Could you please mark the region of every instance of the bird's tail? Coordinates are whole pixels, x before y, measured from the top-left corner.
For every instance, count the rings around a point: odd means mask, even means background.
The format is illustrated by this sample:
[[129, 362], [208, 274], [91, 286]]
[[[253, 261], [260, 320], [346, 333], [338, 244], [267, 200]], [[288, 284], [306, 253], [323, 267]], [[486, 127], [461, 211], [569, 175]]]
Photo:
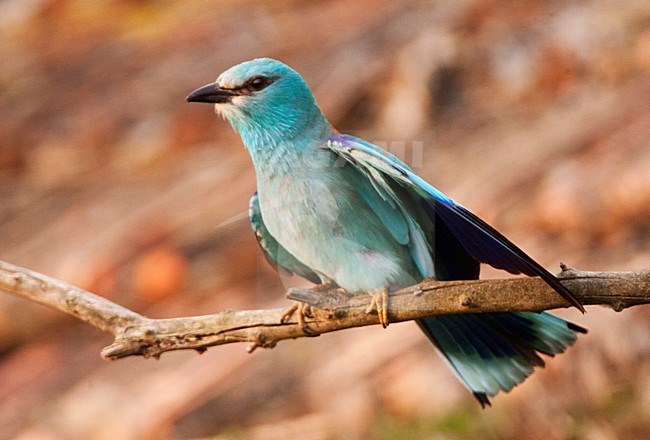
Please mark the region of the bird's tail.
[[419, 320], [418, 324], [441, 353], [454, 372], [471, 391], [483, 407], [490, 404], [489, 397], [496, 395], [500, 391], [508, 392], [532, 373], [535, 366], [545, 366], [540, 353], [552, 356], [562, 352], [576, 341], [577, 333], [587, 333], [586, 329], [548, 313], [518, 312], [510, 313], [493, 313], [453, 315], [444, 315]]

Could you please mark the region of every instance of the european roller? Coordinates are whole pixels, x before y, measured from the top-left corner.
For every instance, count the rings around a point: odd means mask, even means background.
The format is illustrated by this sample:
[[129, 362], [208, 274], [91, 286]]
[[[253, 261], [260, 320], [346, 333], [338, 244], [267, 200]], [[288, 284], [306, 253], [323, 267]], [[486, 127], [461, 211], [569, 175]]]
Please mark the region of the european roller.
[[[574, 295], [551, 274], [491, 226], [425, 181], [399, 159], [367, 141], [336, 131], [323, 115], [306, 83], [296, 71], [275, 59], [261, 58], [239, 64], [223, 72], [216, 81], [190, 93], [186, 101], [211, 103], [239, 134], [251, 157], [256, 172], [257, 190], [250, 202], [250, 219], [261, 249], [276, 268], [301, 276], [323, 287], [338, 287], [350, 292], [366, 292], [372, 296], [370, 313], [376, 311], [382, 324], [388, 325], [388, 294], [390, 290], [407, 287], [431, 276], [441, 281], [478, 279], [481, 262], [515, 274], [539, 276], [571, 304], [585, 311]], [[553, 356], [564, 351], [586, 329], [546, 312], [506, 312], [439, 316], [418, 320], [418, 324], [453, 371], [484, 408], [499, 391], [508, 392], [532, 373], [535, 366], [544, 366], [541, 354]]]

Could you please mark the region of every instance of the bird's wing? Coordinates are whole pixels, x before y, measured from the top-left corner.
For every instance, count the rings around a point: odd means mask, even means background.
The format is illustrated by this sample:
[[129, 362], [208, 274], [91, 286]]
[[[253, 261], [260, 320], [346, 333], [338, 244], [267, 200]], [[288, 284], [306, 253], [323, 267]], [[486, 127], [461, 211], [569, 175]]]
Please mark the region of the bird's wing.
[[382, 194], [389, 194], [386, 189], [391, 181], [415, 193], [419, 202], [431, 220], [440, 220], [466, 252], [478, 261], [515, 274], [521, 273], [531, 276], [539, 276], [564, 298], [578, 309], [584, 312], [584, 308], [572, 293], [555, 277], [500, 233], [468, 210], [438, 190], [418, 176], [405, 164], [393, 155], [366, 141], [349, 135], [335, 134], [329, 140], [326, 146], [368, 176]]
[[259, 204], [257, 192], [250, 198], [249, 211], [249, 217], [255, 236], [264, 256], [271, 265], [281, 273], [289, 275], [296, 274], [316, 284], [321, 282], [320, 277], [306, 265], [302, 263], [292, 254], [281, 245], [277, 241], [265, 226]]

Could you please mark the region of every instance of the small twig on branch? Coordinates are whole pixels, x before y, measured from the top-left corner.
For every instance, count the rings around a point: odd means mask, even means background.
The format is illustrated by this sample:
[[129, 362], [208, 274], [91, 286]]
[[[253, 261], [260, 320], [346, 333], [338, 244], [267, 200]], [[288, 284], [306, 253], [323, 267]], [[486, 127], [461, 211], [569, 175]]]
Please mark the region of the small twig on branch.
[[[212, 315], [166, 319], [153, 319], [142, 316], [103, 298], [50, 277], [0, 261], [0, 291], [23, 297], [72, 315], [93, 326], [114, 336], [116, 341], [102, 351], [103, 358], [112, 360], [134, 355], [157, 357], [165, 351], [191, 349], [202, 352], [211, 346], [239, 342], [250, 342], [250, 352], [257, 347], [274, 347], [279, 340], [308, 336], [295, 319], [285, 323], [279, 322], [284, 309], [237, 311], [225, 311]], [[441, 314], [519, 311], [539, 311], [557, 308], [570, 307], [568, 303], [539, 278], [514, 278], [510, 279], [438, 282], [434, 280], [426, 280], [419, 284], [390, 294], [390, 322], [406, 321]], [[584, 305], [605, 305], [619, 311], [631, 306], [650, 303], [650, 270], [622, 272], [584, 272], [563, 266], [559, 278]], [[355, 327], [378, 324], [377, 315], [364, 313], [370, 302], [370, 296], [365, 294], [350, 295], [337, 290], [315, 292], [309, 289], [290, 289], [287, 295], [290, 299], [306, 302], [315, 307], [313, 318], [308, 319], [308, 325], [315, 333], [324, 333]]]

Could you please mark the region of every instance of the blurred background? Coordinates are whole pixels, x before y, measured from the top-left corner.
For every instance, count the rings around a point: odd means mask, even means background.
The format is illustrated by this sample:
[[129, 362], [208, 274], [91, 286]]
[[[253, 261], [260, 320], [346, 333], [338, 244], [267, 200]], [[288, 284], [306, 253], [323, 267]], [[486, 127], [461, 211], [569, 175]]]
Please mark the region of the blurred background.
[[[1, 0], [0, 13], [0, 259], [53, 276], [100, 294], [150, 317], [172, 317], [213, 313], [221, 310], [288, 306], [283, 291], [296, 280], [282, 280], [261, 258], [247, 220], [239, 220], [255, 187], [253, 168], [238, 136], [205, 105], [187, 105], [185, 95], [232, 65], [259, 56], [277, 57], [302, 73], [330, 121], [341, 130], [422, 153], [408, 157], [420, 175], [497, 227], [551, 271], [558, 272], [560, 261], [584, 270], [630, 270], [650, 267], [650, 11], [648, 1], [401, 1], [137, 1]], [[376, 326], [280, 343], [275, 349], [246, 353], [244, 344], [217, 347], [200, 356], [193, 352], [165, 353], [159, 361], [131, 358], [109, 363], [98, 356], [112, 338], [63, 315], [21, 299], [0, 294], [0, 438], [23, 440], [205, 438], [232, 439], [407, 439], [650, 439], [650, 309], [642, 306], [620, 313], [592, 306], [584, 317], [569, 309], [558, 313], [591, 329], [589, 334], [511, 393], [493, 398], [493, 407], [483, 410], [457, 381], [413, 323], [395, 324], [384, 331]], [[486, 269], [486, 276], [505, 276]]]

